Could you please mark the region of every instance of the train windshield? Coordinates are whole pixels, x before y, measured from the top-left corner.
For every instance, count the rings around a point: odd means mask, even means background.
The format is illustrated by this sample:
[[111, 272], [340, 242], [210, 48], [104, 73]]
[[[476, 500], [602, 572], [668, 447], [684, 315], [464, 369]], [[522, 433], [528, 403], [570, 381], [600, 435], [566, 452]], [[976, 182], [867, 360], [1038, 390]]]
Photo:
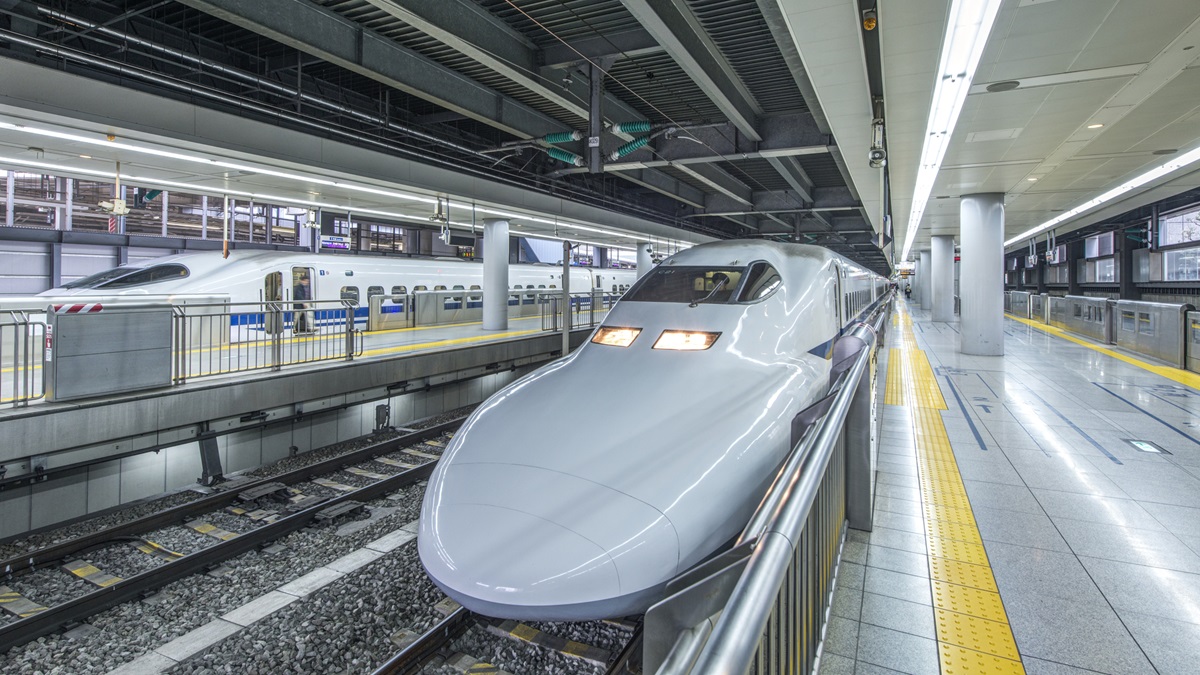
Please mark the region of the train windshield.
[[164, 281], [186, 278], [190, 273], [187, 267], [177, 264], [164, 264], [141, 268], [119, 267], [86, 277], [64, 285], [64, 288], [82, 288], [86, 289], [107, 288], [123, 288]]
[[623, 299], [629, 301], [683, 303], [725, 304], [731, 302], [747, 268], [736, 267], [660, 266], [644, 276]]

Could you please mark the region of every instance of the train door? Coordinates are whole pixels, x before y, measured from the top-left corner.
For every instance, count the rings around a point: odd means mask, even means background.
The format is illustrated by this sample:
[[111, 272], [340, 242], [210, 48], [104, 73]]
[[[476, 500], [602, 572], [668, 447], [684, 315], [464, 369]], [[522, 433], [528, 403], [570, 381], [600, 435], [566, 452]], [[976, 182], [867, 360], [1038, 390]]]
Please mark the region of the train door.
[[283, 303], [283, 276], [282, 272], [277, 271], [268, 273], [264, 278], [263, 297], [264, 304], [263, 327], [266, 333], [272, 335], [277, 335], [282, 332], [283, 327], [278, 303]]
[[294, 303], [293, 308], [292, 322], [294, 333], [311, 333], [315, 331], [315, 315], [313, 311], [311, 301], [316, 298], [315, 283], [315, 276], [313, 268], [307, 267], [293, 267], [291, 271], [292, 277], [292, 289], [291, 296]]

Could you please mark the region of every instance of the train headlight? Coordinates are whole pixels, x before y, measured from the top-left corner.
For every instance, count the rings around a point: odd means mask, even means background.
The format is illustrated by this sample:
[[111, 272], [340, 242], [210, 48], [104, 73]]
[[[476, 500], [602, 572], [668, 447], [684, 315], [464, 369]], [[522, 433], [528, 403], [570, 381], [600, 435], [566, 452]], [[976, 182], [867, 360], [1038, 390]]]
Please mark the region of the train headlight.
[[713, 345], [719, 336], [719, 332], [668, 331], [663, 332], [653, 346], [653, 349], [692, 351], [707, 350]]
[[611, 346], [628, 347], [641, 332], [641, 328], [613, 327], [600, 327], [592, 338], [590, 342]]

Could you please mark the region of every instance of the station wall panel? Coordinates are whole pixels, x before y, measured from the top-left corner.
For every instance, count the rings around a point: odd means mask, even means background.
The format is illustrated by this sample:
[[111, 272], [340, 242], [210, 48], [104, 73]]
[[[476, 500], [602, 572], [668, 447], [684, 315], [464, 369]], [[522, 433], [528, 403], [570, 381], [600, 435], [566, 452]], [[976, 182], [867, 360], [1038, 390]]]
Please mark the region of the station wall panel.
[[336, 442], [338, 437], [339, 413], [335, 411], [318, 414], [307, 418], [310, 422], [310, 444], [306, 450], [321, 448]]
[[159, 494], [166, 490], [165, 479], [165, 466], [164, 453], [145, 453], [124, 458], [121, 461], [120, 499], [122, 504]]
[[238, 471], [242, 471], [262, 465], [262, 433], [260, 429], [254, 429], [231, 434], [217, 438], [219, 442], [224, 442], [229, 458], [223, 462], [223, 468], [226, 475]]
[[316, 448], [311, 443], [312, 435], [311, 427], [313, 418], [310, 417], [300, 421], [294, 422], [291, 426], [291, 444], [297, 447], [297, 452], [302, 454]]
[[292, 436], [292, 423], [285, 423], [271, 426], [263, 429], [261, 435], [261, 464], [269, 464], [287, 458], [290, 453], [290, 447], [293, 443]]
[[0, 518], [0, 538], [6, 538], [18, 535], [31, 529], [31, 510], [32, 506], [31, 493], [31, 487], [25, 486], [16, 488], [7, 488], [0, 492], [0, 513], [4, 513], [4, 517]]
[[87, 512], [92, 513], [120, 505], [121, 465], [121, 460], [114, 460], [89, 467], [89, 472], [87, 486]]
[[166, 458], [165, 462], [166, 482], [168, 489], [190, 485], [196, 482], [203, 474], [202, 464], [198, 442], [191, 442], [162, 451]]
[[[62, 279], [64, 283], [88, 276], [117, 266], [119, 262], [119, 249], [115, 247], [90, 245], [86, 244], [62, 244]], [[51, 286], [47, 283], [45, 290]]]
[[46, 243], [34, 242], [6, 241], [0, 253], [0, 286], [6, 294], [29, 295], [37, 294], [49, 288], [49, 274], [50, 266], [48, 258], [49, 247]]
[[36, 528], [83, 516], [88, 512], [87, 503], [88, 492], [87, 488], [88, 470], [84, 468], [70, 471], [58, 475], [55, 480], [36, 484], [32, 490], [30, 527]]

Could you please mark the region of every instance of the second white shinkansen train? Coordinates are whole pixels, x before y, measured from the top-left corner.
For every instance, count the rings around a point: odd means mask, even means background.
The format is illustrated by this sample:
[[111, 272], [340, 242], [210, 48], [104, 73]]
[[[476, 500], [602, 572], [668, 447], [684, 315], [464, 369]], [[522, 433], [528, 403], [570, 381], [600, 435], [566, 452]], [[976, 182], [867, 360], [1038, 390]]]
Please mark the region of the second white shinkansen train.
[[[125, 265], [83, 278], [42, 293], [48, 296], [78, 296], [89, 301], [116, 298], [126, 301], [141, 296], [197, 295], [226, 297], [232, 303], [346, 300], [356, 305], [355, 315], [361, 321], [365, 320], [369, 298], [376, 295], [398, 298], [423, 291], [482, 290], [483, 266], [480, 262], [456, 259], [384, 258], [264, 251], [233, 251], [227, 260], [218, 250], [165, 256], [134, 265]], [[624, 292], [636, 279], [636, 271], [630, 270], [572, 267], [569, 290], [580, 293], [592, 290], [617, 295]], [[548, 265], [514, 264], [509, 267], [510, 292], [524, 291], [523, 298], [539, 290], [562, 288], [562, 268]]]

